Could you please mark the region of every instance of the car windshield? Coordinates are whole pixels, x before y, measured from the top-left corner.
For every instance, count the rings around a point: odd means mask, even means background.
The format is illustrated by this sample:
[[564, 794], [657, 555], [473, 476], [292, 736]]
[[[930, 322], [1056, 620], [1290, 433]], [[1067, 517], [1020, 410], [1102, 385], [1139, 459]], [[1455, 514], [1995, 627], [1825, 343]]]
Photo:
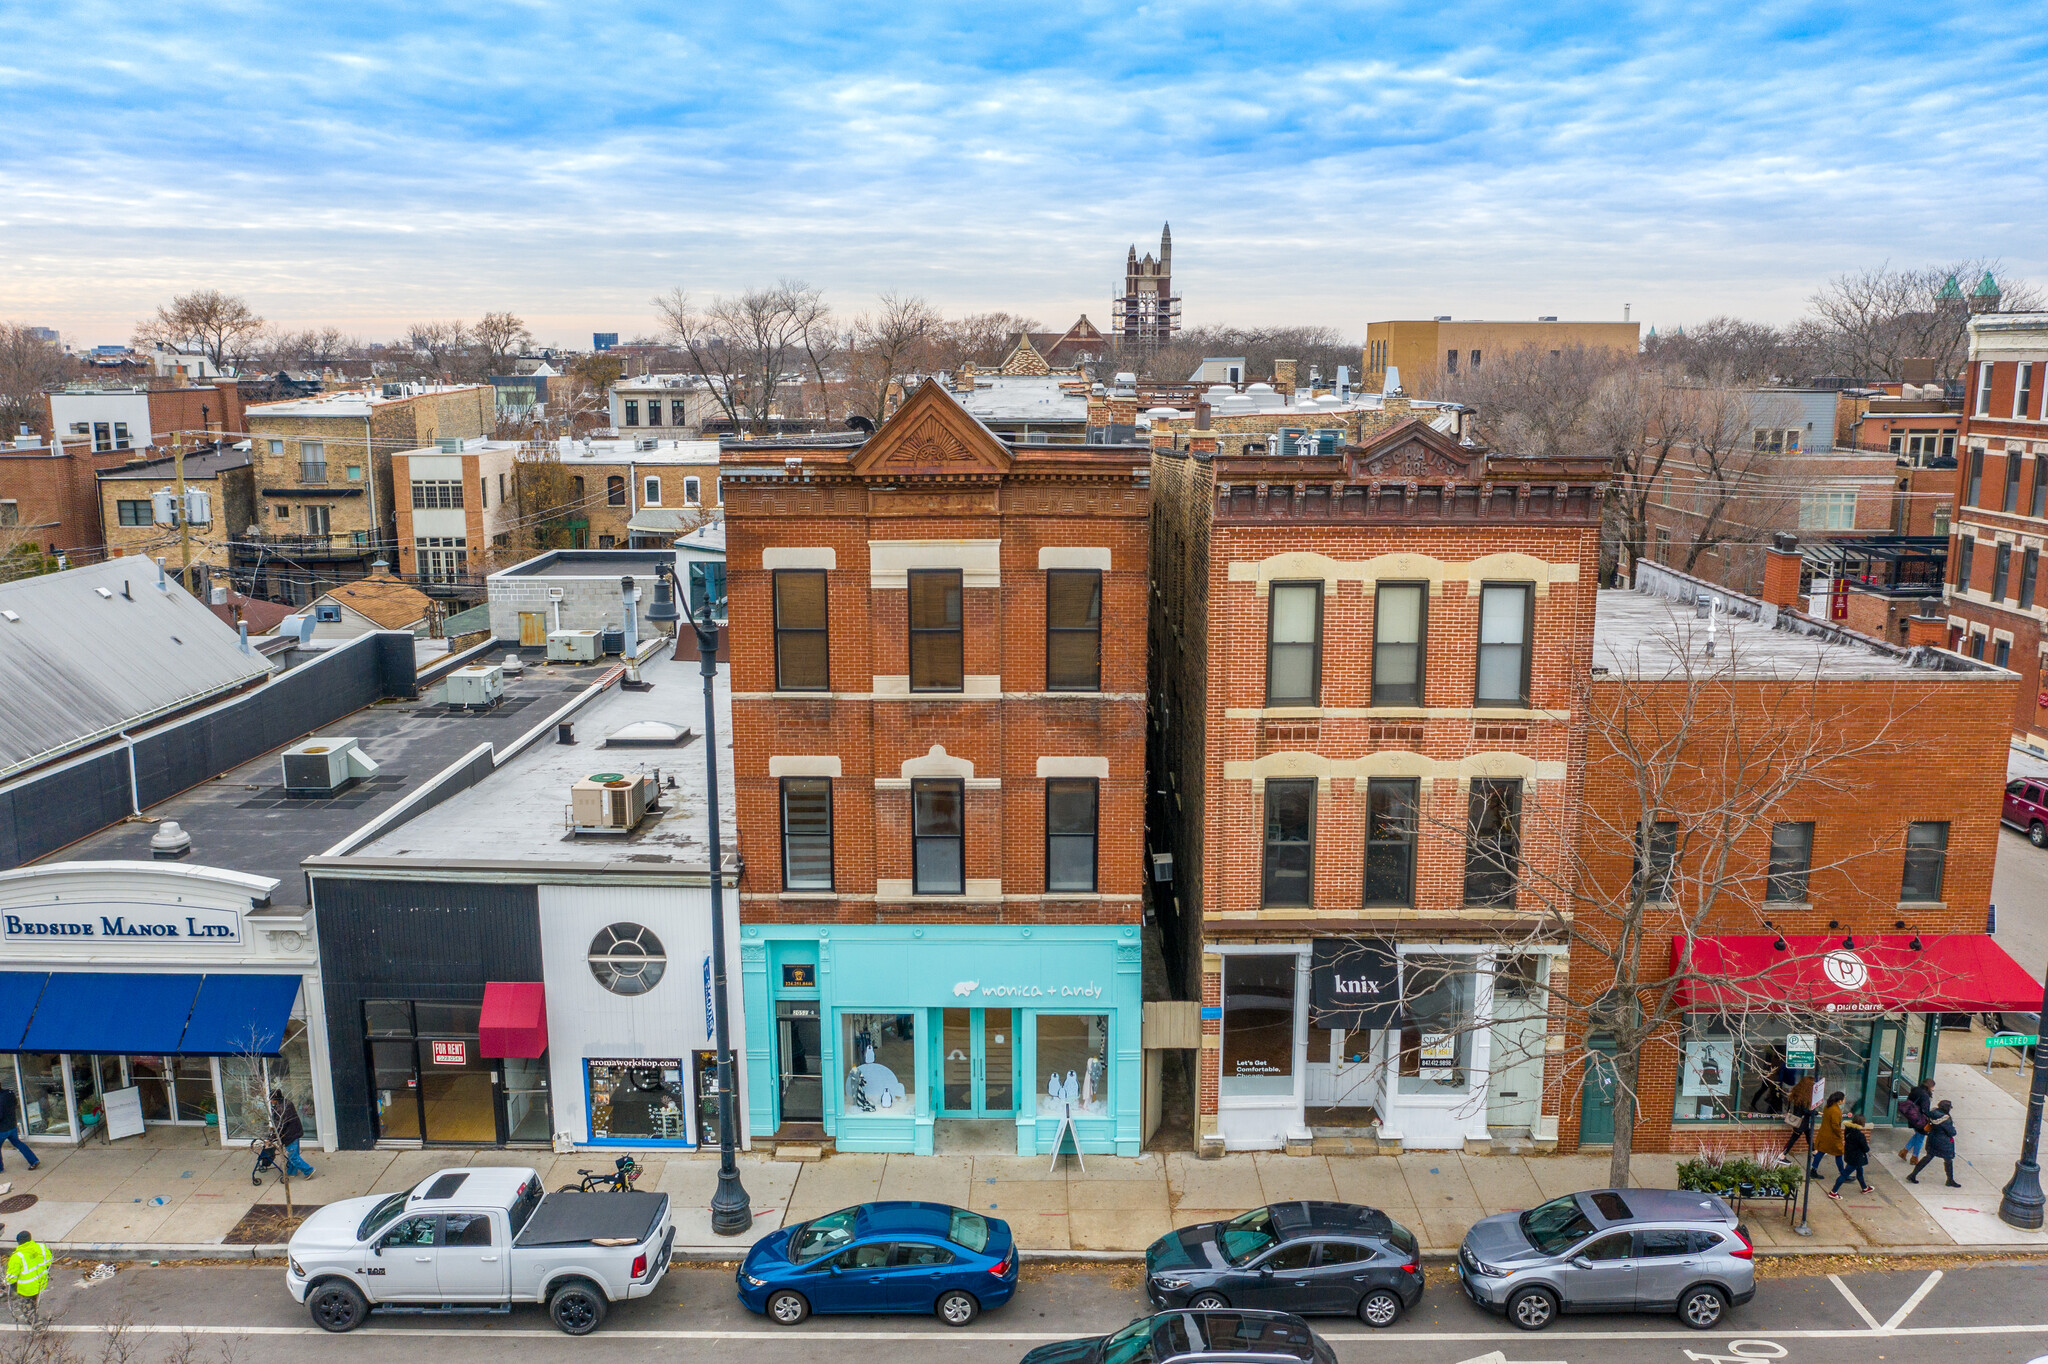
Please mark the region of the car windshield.
[[959, 1209], [952, 1209], [948, 1237], [955, 1243], [971, 1251], [978, 1252], [985, 1250], [989, 1239], [989, 1226], [987, 1220], [979, 1214]]
[[1518, 1223], [1522, 1232], [1532, 1245], [1546, 1255], [1555, 1255], [1593, 1231], [1593, 1226], [1572, 1195], [1566, 1195], [1522, 1213]]
[[790, 1258], [795, 1263], [805, 1263], [844, 1245], [852, 1239], [858, 1209], [845, 1209], [817, 1219], [799, 1227], [790, 1240]]
[[1262, 1207], [1244, 1213], [1224, 1224], [1218, 1239], [1220, 1248], [1225, 1258], [1234, 1265], [1242, 1264], [1276, 1243], [1278, 1239], [1271, 1229], [1271, 1218], [1269, 1210]]
[[1148, 1317], [1133, 1322], [1104, 1341], [1098, 1364], [1152, 1364], [1156, 1357], [1152, 1345], [1154, 1321]]
[[360, 1225], [358, 1231], [358, 1241], [369, 1240], [400, 1215], [407, 1205], [408, 1192], [401, 1192], [389, 1196], [375, 1206]]

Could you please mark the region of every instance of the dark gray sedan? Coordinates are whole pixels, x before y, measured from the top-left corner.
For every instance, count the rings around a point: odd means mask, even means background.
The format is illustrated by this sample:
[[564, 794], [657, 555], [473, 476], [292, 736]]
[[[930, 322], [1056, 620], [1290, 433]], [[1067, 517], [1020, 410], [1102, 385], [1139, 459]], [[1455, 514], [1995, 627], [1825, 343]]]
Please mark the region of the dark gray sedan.
[[1213, 1361], [1237, 1364], [1338, 1364], [1330, 1346], [1314, 1334], [1299, 1318], [1285, 1313], [1249, 1311], [1172, 1311], [1137, 1319], [1112, 1335], [1079, 1338], [1036, 1347], [1025, 1355], [1021, 1364], [1208, 1364]]
[[1249, 1308], [1309, 1315], [1356, 1315], [1370, 1327], [1389, 1327], [1423, 1294], [1424, 1278], [1416, 1237], [1378, 1209], [1335, 1202], [1299, 1200], [1253, 1209], [1227, 1222], [1199, 1224], [1170, 1233], [1147, 1249], [1146, 1293], [1155, 1308]]

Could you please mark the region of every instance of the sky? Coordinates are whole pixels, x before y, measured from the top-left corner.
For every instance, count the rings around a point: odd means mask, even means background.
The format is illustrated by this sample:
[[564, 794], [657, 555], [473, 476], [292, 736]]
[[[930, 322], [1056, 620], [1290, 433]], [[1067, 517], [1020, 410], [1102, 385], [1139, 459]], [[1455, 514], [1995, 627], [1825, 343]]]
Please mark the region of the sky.
[[1063, 327], [1082, 311], [1104, 327], [1129, 245], [1153, 251], [1168, 219], [1187, 324], [1326, 324], [1358, 339], [1371, 319], [1430, 316], [1632, 318], [1665, 328], [1723, 313], [1790, 322], [1818, 284], [1843, 271], [1990, 256], [2020, 277], [2048, 283], [2048, 29], [2030, 5], [1962, 0], [1904, 10], [1869, 4], [1435, 4], [823, 3], [246, 3], [133, 3], [0, 3], [0, 319], [57, 327], [76, 346], [121, 341], [162, 301], [199, 286], [242, 294], [270, 322], [389, 340], [409, 323], [512, 310], [546, 343], [588, 346], [591, 331], [653, 332], [653, 296], [681, 286], [697, 301], [792, 276], [822, 288], [841, 316], [872, 309], [882, 291], [919, 293], [950, 314], [1005, 309]]

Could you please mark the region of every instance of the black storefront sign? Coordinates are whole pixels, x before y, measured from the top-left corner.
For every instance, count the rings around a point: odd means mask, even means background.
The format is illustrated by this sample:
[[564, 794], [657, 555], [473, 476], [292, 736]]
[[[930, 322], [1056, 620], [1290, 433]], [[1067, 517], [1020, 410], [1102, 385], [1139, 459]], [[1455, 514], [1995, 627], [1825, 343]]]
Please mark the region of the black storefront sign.
[[1398, 1023], [1400, 1011], [1399, 964], [1394, 940], [1382, 938], [1318, 938], [1312, 942], [1310, 1024], [1314, 1027], [1363, 1031], [1390, 1028]]

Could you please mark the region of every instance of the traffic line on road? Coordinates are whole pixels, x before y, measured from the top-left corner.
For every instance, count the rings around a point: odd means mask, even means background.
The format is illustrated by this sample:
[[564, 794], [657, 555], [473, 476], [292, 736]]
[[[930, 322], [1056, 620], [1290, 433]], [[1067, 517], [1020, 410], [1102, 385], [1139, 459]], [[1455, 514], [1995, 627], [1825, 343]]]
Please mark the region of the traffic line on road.
[[1877, 1319], [1860, 1301], [1837, 1274], [1830, 1273], [1827, 1277], [1858, 1315], [1873, 1332], [1883, 1329]]
[[1883, 1329], [1889, 1332], [1898, 1329], [1909, 1316], [1924, 1300], [1943, 1277], [1943, 1271], [1937, 1270], [1931, 1272], [1908, 1299], [1884, 1324]]

